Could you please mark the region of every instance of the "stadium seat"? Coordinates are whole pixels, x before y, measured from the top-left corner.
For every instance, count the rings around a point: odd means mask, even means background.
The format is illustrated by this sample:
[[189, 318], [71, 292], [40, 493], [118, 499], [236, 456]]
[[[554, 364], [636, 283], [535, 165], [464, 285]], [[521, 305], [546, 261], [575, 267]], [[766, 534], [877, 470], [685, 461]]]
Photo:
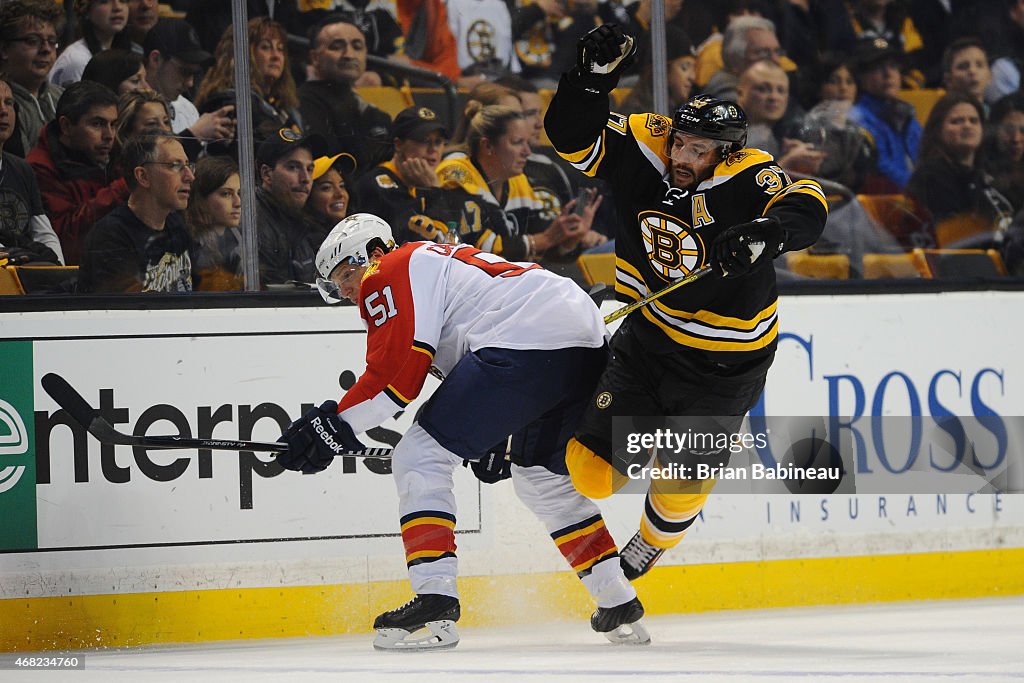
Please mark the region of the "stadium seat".
[[898, 94], [899, 99], [907, 102], [913, 106], [915, 110], [917, 120], [923, 126], [926, 122], [929, 115], [936, 102], [947, 93], [942, 89], [933, 89], [923, 88], [921, 89], [902, 89]]
[[24, 295], [25, 291], [18, 276], [16, 267], [11, 266], [0, 266], [0, 295]]
[[611, 92], [613, 107], [619, 107], [628, 98], [632, 91], [632, 88], [628, 87], [620, 87]]
[[357, 89], [357, 93], [368, 102], [387, 113], [393, 118], [402, 110], [414, 104], [412, 95], [408, 88], [398, 88], [383, 86], [363, 87]]
[[994, 227], [991, 221], [975, 214], [963, 214], [939, 222], [935, 227], [936, 242], [940, 248], [944, 248], [966, 239], [987, 234], [994, 235]]
[[927, 272], [926, 277], [945, 278], [990, 278], [1007, 276], [1007, 271], [1000, 255], [995, 249], [915, 249], [914, 253], [920, 260]]
[[908, 235], [920, 231], [923, 223], [914, 210], [914, 202], [904, 194], [859, 194], [855, 197], [870, 218], [876, 222], [883, 230], [901, 243], [911, 247]]
[[787, 264], [790, 271], [796, 274], [817, 279], [848, 279], [850, 271], [850, 261], [848, 256], [844, 254], [810, 254], [803, 251], [787, 253]]
[[[540, 89], [538, 93], [541, 99], [542, 112], [546, 113], [546, 112], [555, 93], [555, 90], [549, 89]], [[541, 131], [540, 138], [540, 143], [545, 146], [552, 146], [545, 129]]]
[[603, 283], [611, 286], [615, 285], [615, 253], [601, 253], [599, 254], [583, 254], [578, 257], [577, 264], [588, 286], [598, 283]]
[[863, 254], [863, 279], [904, 278], [927, 278], [931, 276], [922, 254], [918, 253], [920, 249], [913, 252], [890, 254]]
[[78, 266], [19, 266], [14, 269], [17, 277], [25, 293], [31, 294], [46, 293], [67, 293], [73, 291], [78, 274]]

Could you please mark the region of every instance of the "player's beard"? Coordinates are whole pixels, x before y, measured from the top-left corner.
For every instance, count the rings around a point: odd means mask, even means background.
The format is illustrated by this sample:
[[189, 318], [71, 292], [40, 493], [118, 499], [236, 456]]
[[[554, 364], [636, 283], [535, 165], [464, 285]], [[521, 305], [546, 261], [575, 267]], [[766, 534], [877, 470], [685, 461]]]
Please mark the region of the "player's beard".
[[[677, 164], [673, 162], [670, 172], [670, 180], [673, 187], [685, 190], [691, 190], [697, 186], [704, 178], [699, 175], [697, 169], [687, 164]], [[686, 171], [681, 176], [677, 171]], [[705, 177], [709, 174], [705, 173]]]

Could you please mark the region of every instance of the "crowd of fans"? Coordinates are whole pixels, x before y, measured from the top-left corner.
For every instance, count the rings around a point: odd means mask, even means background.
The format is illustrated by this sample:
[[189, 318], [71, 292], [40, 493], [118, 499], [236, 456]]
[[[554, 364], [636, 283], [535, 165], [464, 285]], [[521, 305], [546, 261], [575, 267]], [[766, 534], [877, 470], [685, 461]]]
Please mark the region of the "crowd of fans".
[[[315, 248], [338, 220], [359, 210], [384, 216], [400, 240], [462, 241], [513, 259], [569, 264], [580, 254], [614, 247], [614, 198], [600, 184], [579, 174], [542, 144], [544, 93], [575, 62], [576, 40], [598, 23], [615, 21], [640, 42], [639, 56], [617, 97], [621, 113], [653, 112], [649, 0], [284, 0], [249, 3], [249, 84], [254, 140], [237, 140], [235, 58], [230, 0], [183, 0], [159, 7], [155, 0], [42, 0], [0, 1], [0, 255], [13, 264], [78, 265], [77, 292], [237, 290], [243, 287], [240, 223], [255, 225], [259, 247], [261, 289], [313, 282]], [[748, 145], [769, 151], [789, 174], [823, 179], [834, 209], [818, 252], [849, 253], [851, 241], [880, 250], [963, 245], [1000, 248], [1012, 273], [1024, 272], [1024, 99], [1019, 86], [1024, 60], [1024, 0], [665, 0], [669, 111], [699, 92], [736, 100], [750, 119]], [[402, 110], [394, 119], [360, 94], [362, 86], [403, 86], [387, 69], [367, 69], [367, 54], [437, 72], [458, 85], [465, 95], [462, 116], [449, 122], [424, 105]], [[859, 199], [884, 196], [904, 207], [896, 224], [873, 222]], [[238, 145], [253, 144], [256, 177], [240, 177]], [[256, 184], [256, 216], [241, 215], [241, 187]], [[913, 93], [937, 93], [923, 126]]]

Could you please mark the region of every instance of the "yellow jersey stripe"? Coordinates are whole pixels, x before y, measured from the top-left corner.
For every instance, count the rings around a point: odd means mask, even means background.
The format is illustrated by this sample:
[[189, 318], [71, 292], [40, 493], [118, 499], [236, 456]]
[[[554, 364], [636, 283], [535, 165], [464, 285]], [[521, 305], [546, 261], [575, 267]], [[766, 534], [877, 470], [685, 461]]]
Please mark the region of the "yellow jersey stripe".
[[436, 517], [420, 517], [409, 521], [401, 525], [401, 530], [405, 531], [414, 527], [427, 524], [445, 527], [451, 529], [455, 529], [455, 523], [452, 521], [447, 519]]
[[675, 317], [702, 322], [710, 326], [720, 327], [747, 331], [751, 330], [768, 318], [776, 314], [777, 308], [777, 300], [750, 319], [746, 319], [722, 316], [709, 311], [700, 310], [694, 313], [673, 309], [664, 304], [659, 299], [653, 303], [666, 314]]
[[586, 535], [592, 533], [600, 528], [604, 526], [603, 518], [588, 526], [582, 529], [575, 530], [569, 533], [553, 539], [557, 546]]
[[691, 335], [667, 324], [653, 314], [650, 309], [645, 307], [641, 310], [645, 317], [671, 339], [681, 345], [708, 351], [733, 352], [746, 352], [759, 350], [768, 346], [778, 337], [778, 322], [776, 318], [763, 335], [751, 341], [740, 342], [724, 339], [708, 339]]

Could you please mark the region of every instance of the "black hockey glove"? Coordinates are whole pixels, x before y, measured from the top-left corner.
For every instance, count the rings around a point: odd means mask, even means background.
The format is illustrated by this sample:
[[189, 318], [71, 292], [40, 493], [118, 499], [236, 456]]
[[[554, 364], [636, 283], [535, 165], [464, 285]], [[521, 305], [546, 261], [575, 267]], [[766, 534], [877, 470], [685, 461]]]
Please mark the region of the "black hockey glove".
[[499, 446], [493, 448], [479, 460], [465, 462], [472, 470], [475, 476], [482, 482], [492, 484], [511, 477], [511, 463], [506, 457], [506, 442], [502, 442]]
[[716, 272], [725, 277], [738, 277], [746, 274], [766, 261], [770, 261], [782, 252], [784, 235], [779, 219], [765, 215], [750, 222], [738, 224], [727, 229], [717, 236], [711, 245], [710, 254], [710, 263]]
[[632, 62], [637, 49], [636, 43], [632, 37], [623, 33], [617, 24], [611, 23], [596, 27], [581, 38], [577, 44], [577, 60], [575, 68], [568, 73], [569, 81], [575, 85], [596, 94], [607, 93], [615, 88], [622, 73]]
[[346, 452], [364, 450], [365, 446], [356, 438], [352, 428], [336, 413], [338, 405], [335, 401], [326, 401], [318, 408], [313, 408], [291, 424], [278, 441], [287, 444], [289, 450], [277, 453], [276, 461], [286, 469], [308, 473], [314, 473], [322, 471], [330, 465], [335, 456]]

